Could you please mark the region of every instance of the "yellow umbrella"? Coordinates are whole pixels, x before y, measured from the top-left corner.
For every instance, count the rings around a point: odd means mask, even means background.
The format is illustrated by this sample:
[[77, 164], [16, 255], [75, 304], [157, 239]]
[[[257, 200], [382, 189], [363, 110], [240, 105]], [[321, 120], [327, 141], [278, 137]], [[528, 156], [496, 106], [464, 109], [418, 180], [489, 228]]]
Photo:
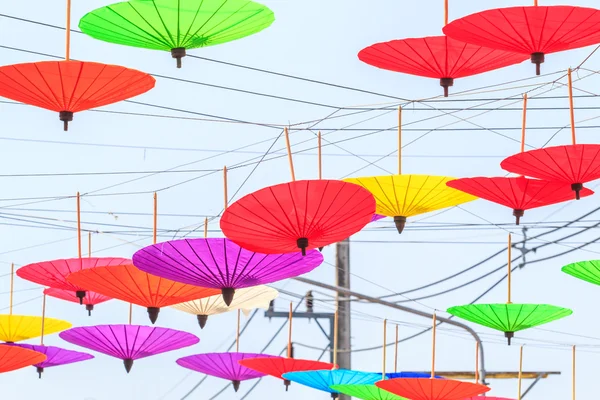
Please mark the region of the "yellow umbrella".
[[446, 182], [457, 178], [442, 176], [420, 175], [402, 175], [401, 162], [401, 108], [399, 108], [398, 143], [398, 175], [355, 178], [348, 178], [343, 181], [360, 185], [372, 193], [377, 203], [376, 213], [393, 218], [399, 233], [403, 231], [407, 218], [418, 215], [458, 205], [478, 199], [476, 197], [446, 186]]
[[210, 315], [215, 315], [239, 309], [244, 311], [255, 308], [262, 308], [267, 309], [271, 301], [279, 295], [278, 291], [267, 286], [257, 286], [253, 287], [236, 290], [236, 294], [230, 306], [226, 305], [221, 294], [192, 301], [181, 303], [171, 307], [197, 316], [200, 327], [203, 328], [206, 324], [207, 320]]
[[0, 341], [13, 343], [39, 337], [43, 334], [50, 334], [59, 332], [73, 327], [69, 322], [56, 319], [33, 316], [13, 315], [12, 311], [13, 305], [14, 269], [14, 264], [11, 268], [10, 296], [9, 315], [0, 315]]

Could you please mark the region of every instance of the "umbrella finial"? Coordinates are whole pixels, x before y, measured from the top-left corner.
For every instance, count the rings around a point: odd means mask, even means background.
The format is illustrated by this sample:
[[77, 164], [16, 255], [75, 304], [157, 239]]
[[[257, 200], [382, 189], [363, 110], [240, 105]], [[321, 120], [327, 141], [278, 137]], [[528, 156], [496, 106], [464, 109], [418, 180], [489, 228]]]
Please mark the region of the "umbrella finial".
[[452, 87], [454, 83], [454, 79], [452, 78], [441, 78], [440, 81], [440, 87], [441, 85], [444, 89], [444, 97], [448, 97], [449, 95], [449, 87]]
[[206, 326], [208, 318], [208, 315], [199, 314], [198, 316], [197, 314], [197, 319], [200, 327], [202, 330]]
[[149, 317], [149, 318], [153, 325], [157, 320], [160, 310], [160, 308], [156, 307], [148, 307], [147, 310]]
[[128, 374], [131, 371], [134, 361], [133, 359], [124, 359], [123, 361], [125, 368]]
[[186, 56], [186, 48], [172, 48], [171, 51], [172, 58], [175, 58], [177, 63], [177, 68], [181, 68], [182, 66], [182, 58]]
[[88, 304], [86, 305], [86, 309], [88, 312], [88, 316], [91, 316], [91, 314], [94, 309], [94, 305], [92, 304]]
[[300, 247], [303, 256], [306, 256], [306, 250], [309, 245], [309, 242], [307, 238], [298, 238], [297, 241], [297, 245], [299, 249]]
[[38, 378], [41, 379], [42, 377], [42, 373], [44, 372], [44, 368], [42, 367], [36, 367], [36, 370], [38, 374]]
[[545, 54], [540, 52], [536, 52], [531, 54], [531, 62], [535, 64], [536, 66], [536, 75], [540, 76], [541, 72], [541, 64], [544, 63], [545, 59]]
[[286, 392], [288, 392], [289, 386], [291, 385], [291, 381], [286, 379], [284, 379], [284, 383]]
[[60, 111], [59, 114], [59, 121], [63, 121], [64, 131], [68, 131], [68, 126], [69, 122], [73, 121], [73, 116], [74, 116], [73, 112], [69, 111]]
[[395, 216], [394, 218], [394, 222], [396, 226], [398, 233], [400, 234], [402, 233], [404, 229], [406, 224], [407, 218], [403, 216]]
[[232, 383], [235, 393], [236, 391], [237, 393], [240, 387], [241, 382], [238, 380], [233, 380]]
[[224, 301], [227, 306], [230, 306], [233, 300], [235, 293], [235, 289], [233, 288], [222, 288], [221, 291], [223, 298]]
[[513, 212], [513, 216], [517, 217], [516, 218], [516, 225], [519, 225], [520, 223], [520, 218], [524, 216], [524, 210], [520, 209], [514, 209]]
[[79, 299], [79, 304], [82, 305], [83, 305], [83, 301], [86, 295], [86, 291], [76, 291], [75, 293], [77, 298]]

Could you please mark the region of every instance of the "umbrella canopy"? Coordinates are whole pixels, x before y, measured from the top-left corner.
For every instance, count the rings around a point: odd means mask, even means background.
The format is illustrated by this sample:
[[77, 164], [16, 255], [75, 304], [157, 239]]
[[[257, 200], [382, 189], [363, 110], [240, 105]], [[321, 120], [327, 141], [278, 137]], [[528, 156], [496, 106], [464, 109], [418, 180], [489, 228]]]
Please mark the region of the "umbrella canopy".
[[304, 257], [299, 253], [281, 254], [261, 254], [245, 249], [228, 239], [216, 238], [209, 239], [188, 239], [164, 242], [143, 248], [134, 254], [133, 261], [136, 267], [148, 273], [191, 285], [221, 290], [226, 305], [231, 305], [236, 288], [237, 289], [270, 283], [307, 273], [319, 266], [323, 261], [323, 256], [317, 251], [311, 251]]
[[359, 231], [370, 222], [375, 212], [375, 201], [369, 192], [357, 185], [340, 181], [324, 180], [303, 180], [267, 187], [242, 198], [227, 208], [220, 221], [220, 226], [225, 236], [244, 248], [251, 251], [269, 254], [290, 253], [301, 249], [304, 256], [307, 250], [322, 247], [345, 239]]
[[156, 50], [171, 51], [172, 57], [177, 59], [177, 67], [181, 68], [181, 58], [186, 55], [186, 50], [221, 44], [255, 34], [270, 26], [275, 19], [272, 11], [266, 6], [247, 0], [146, 0], [121, 2], [97, 9], [87, 14], [80, 20], [79, 27], [83, 32], [96, 39], [118, 44]]
[[[431, 374], [429, 373], [417, 372], [393, 372], [391, 373], [387, 373], [385, 374], [387, 379], [404, 378], [431, 378]], [[444, 379], [440, 376], [435, 376], [436, 379]]]
[[600, 42], [600, 10], [589, 8], [569, 6], [521, 6], [482, 11], [453, 21], [443, 28], [444, 34], [454, 39], [473, 44], [501, 50], [530, 55], [532, 63], [536, 63], [536, 74], [540, 75], [540, 64], [544, 62], [545, 54], [577, 48], [595, 44]]
[[600, 285], [600, 260], [591, 260], [589, 261], [577, 262], [564, 266], [561, 270], [565, 273], [572, 276], [585, 281], [596, 285]]
[[275, 299], [279, 295], [278, 291], [267, 286], [254, 286], [256, 287], [245, 288], [237, 290], [235, 297], [229, 307], [225, 302], [222, 295], [217, 295], [204, 298], [174, 305], [173, 308], [198, 316], [197, 317], [199, 324], [202, 329], [205, 327], [207, 320], [210, 315], [215, 315], [239, 309], [246, 309], [260, 308], [267, 309], [271, 300]]
[[52, 318], [45, 317], [14, 315], [0, 315], [0, 341], [14, 343], [31, 339], [42, 336], [42, 321], [44, 325], [43, 331], [44, 335], [60, 332], [73, 326], [69, 322]]
[[0, 345], [0, 373], [9, 372], [29, 366], [44, 362], [47, 357], [45, 354], [25, 348], [7, 345]]
[[392, 175], [390, 176], [382, 176], [358, 178], [349, 178], [344, 180], [361, 186], [368, 190], [375, 198], [377, 205], [377, 214], [393, 217], [399, 233], [403, 231], [407, 218], [476, 200], [478, 198], [447, 186], [447, 182], [456, 179], [450, 177], [422, 175]]
[[462, 400], [466, 398], [479, 395], [490, 391], [491, 389], [483, 385], [473, 383], [454, 380], [421, 378], [398, 378], [394, 379], [381, 381], [374, 383], [377, 387], [402, 397], [408, 398], [412, 400], [436, 400], [440, 399], [447, 400]]
[[[520, 219], [526, 210], [572, 200], [573, 196], [570, 185], [564, 183], [525, 178], [521, 176], [516, 178], [496, 177], [491, 178], [485, 177], [463, 178], [447, 182], [447, 186], [492, 202], [511, 208], [516, 219], [516, 224], [519, 225]], [[588, 189], [584, 189], [581, 193], [583, 197], [592, 195], [594, 192]]]
[[367, 385], [355, 385], [352, 384], [348, 385], [332, 385], [331, 389], [343, 394], [360, 399], [365, 400], [406, 400], [405, 398], [398, 396], [386, 391], [379, 388], [373, 384]]
[[194, 355], [178, 359], [177, 364], [185, 368], [208, 375], [232, 381], [234, 389], [237, 392], [242, 381], [255, 379], [266, 375], [264, 373], [258, 372], [240, 365], [239, 361], [249, 358], [262, 358], [277, 357], [264, 354], [248, 353], [231, 352], [227, 353], [210, 353]]
[[127, 265], [131, 264], [131, 260], [122, 258], [102, 258], [90, 257], [88, 258], [81, 258], [61, 259], [30, 264], [18, 269], [16, 273], [20, 278], [48, 287], [70, 291], [74, 291], [81, 305], [86, 295], [86, 290], [79, 286], [68, 281], [67, 277], [73, 273], [78, 271], [100, 267], [118, 265]]
[[120, 66], [68, 60], [70, 61], [49, 61], [10, 65], [0, 67], [0, 96], [52, 111], [59, 112], [59, 119], [64, 122], [64, 130], [68, 130], [68, 122], [72, 121], [74, 113], [111, 104], [145, 93], [154, 87], [156, 79], [145, 73]]
[[579, 200], [583, 188], [583, 184], [600, 178], [600, 145], [594, 144], [575, 144], [571, 145], [548, 147], [515, 154], [502, 161], [501, 166], [506, 171], [535, 178], [569, 184]]
[[318, 390], [330, 393], [332, 398], [338, 398], [340, 392], [330, 387], [334, 385], [347, 385], [372, 384], [381, 379], [381, 374], [343, 369], [336, 369], [334, 370], [322, 370], [298, 372], [292, 372], [284, 374], [283, 378], [296, 383]]
[[358, 58], [365, 63], [382, 69], [425, 77], [439, 79], [441, 85], [444, 89], [444, 95], [448, 97], [448, 88], [453, 86], [455, 79], [474, 75], [511, 65], [524, 61], [527, 57], [522, 54], [483, 47], [455, 40], [446, 36], [431, 36], [420, 38], [413, 38], [377, 43], [362, 50], [358, 53]]
[[65, 365], [93, 359], [94, 356], [86, 353], [69, 350], [58, 347], [41, 345], [19, 344], [14, 345], [46, 355], [46, 360], [33, 365], [37, 370], [40, 379], [45, 368]]
[[191, 346], [199, 342], [199, 338], [192, 334], [185, 332], [166, 328], [132, 325], [97, 325], [99, 326], [78, 327], [60, 333], [60, 337], [67, 342], [123, 360], [127, 373], [129, 373], [135, 360]]
[[460, 318], [500, 331], [504, 332], [508, 340], [509, 345], [515, 332], [538, 326], [566, 317], [572, 314], [572, 310], [551, 305], [541, 304], [510, 304], [473, 304], [462, 306], [457, 306], [449, 308], [447, 312]]
[[80, 300], [77, 296], [75, 291], [58, 289], [52, 288], [48, 288], [44, 290], [44, 294], [52, 297], [71, 302], [78, 303], [82, 302], [86, 307], [87, 312], [88, 310], [88, 315], [91, 315], [91, 311], [93, 310], [95, 305], [105, 302], [112, 299], [111, 297], [105, 296], [95, 292], [87, 291], [85, 292], [85, 296]]
[[68, 276], [68, 281], [73, 284], [102, 294], [117, 299], [142, 306], [147, 308], [150, 319], [153, 325], [156, 321], [161, 307], [165, 307], [184, 302], [218, 294], [218, 290], [183, 284], [148, 274], [138, 269], [133, 265], [117, 265], [119, 266], [100, 267], [78, 271]]
[[269, 358], [259, 358], [247, 359], [239, 361], [240, 365], [251, 369], [283, 380], [287, 390], [291, 382], [288, 380], [283, 378], [283, 375], [289, 372], [309, 371], [320, 370], [328, 370], [336, 368], [338, 367], [334, 364], [311, 360], [306, 360], [290, 358]]

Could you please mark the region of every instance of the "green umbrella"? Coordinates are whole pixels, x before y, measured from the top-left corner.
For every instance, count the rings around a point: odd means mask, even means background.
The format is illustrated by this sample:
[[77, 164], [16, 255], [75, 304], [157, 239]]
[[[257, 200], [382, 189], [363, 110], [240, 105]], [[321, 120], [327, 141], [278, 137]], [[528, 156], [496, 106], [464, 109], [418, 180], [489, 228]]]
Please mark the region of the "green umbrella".
[[512, 258], [511, 254], [512, 244], [511, 234], [508, 235], [508, 271], [507, 275], [508, 289], [508, 298], [506, 304], [472, 304], [452, 307], [447, 310], [448, 313], [471, 322], [504, 332], [510, 346], [510, 344], [515, 332], [527, 329], [548, 323], [563, 318], [572, 314], [572, 310], [551, 305], [543, 304], [513, 304], [511, 300], [511, 288]]
[[381, 389], [374, 385], [354, 385], [351, 384], [347, 385], [334, 385], [329, 387], [334, 390], [347, 395], [353, 397], [364, 400], [407, 400], [404, 398], [396, 395]]
[[594, 260], [590, 261], [586, 261], [574, 263], [567, 265], [562, 268], [562, 272], [577, 278], [593, 284], [600, 285], [600, 260]]
[[254, 34], [270, 26], [274, 20], [274, 14], [268, 7], [248, 0], [131, 0], [110, 5], [91, 11], [80, 20], [79, 27], [83, 32], [97, 39], [113, 43], [156, 50], [171, 51], [172, 57], [177, 59], [177, 67], [181, 68], [181, 58], [186, 55], [186, 49], [199, 48], [228, 42]]
[[447, 312], [460, 318], [494, 329], [504, 332], [508, 340], [509, 345], [515, 332], [527, 329], [548, 323], [563, 318], [572, 314], [572, 310], [551, 305], [543, 304], [474, 304], [449, 308]]

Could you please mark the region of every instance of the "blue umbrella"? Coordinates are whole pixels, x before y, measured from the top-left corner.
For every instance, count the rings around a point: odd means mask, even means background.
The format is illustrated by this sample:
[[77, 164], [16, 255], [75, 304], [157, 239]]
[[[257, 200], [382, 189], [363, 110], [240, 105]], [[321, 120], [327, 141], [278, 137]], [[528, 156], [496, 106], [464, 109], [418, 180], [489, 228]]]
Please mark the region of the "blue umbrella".
[[[386, 377], [389, 379], [402, 378], [430, 378], [431, 374], [427, 373], [413, 372], [395, 372], [393, 373], [386, 373]], [[436, 379], [444, 379], [440, 376], [435, 376]], [[379, 375], [381, 376], [381, 372]]]
[[381, 374], [343, 369], [337, 369], [335, 370], [320, 370], [314, 371], [292, 372], [284, 374], [282, 377], [293, 382], [319, 390], [330, 393], [332, 398], [337, 398], [340, 393], [330, 388], [330, 386], [335, 385], [361, 384], [366, 385], [373, 384], [381, 379]]

